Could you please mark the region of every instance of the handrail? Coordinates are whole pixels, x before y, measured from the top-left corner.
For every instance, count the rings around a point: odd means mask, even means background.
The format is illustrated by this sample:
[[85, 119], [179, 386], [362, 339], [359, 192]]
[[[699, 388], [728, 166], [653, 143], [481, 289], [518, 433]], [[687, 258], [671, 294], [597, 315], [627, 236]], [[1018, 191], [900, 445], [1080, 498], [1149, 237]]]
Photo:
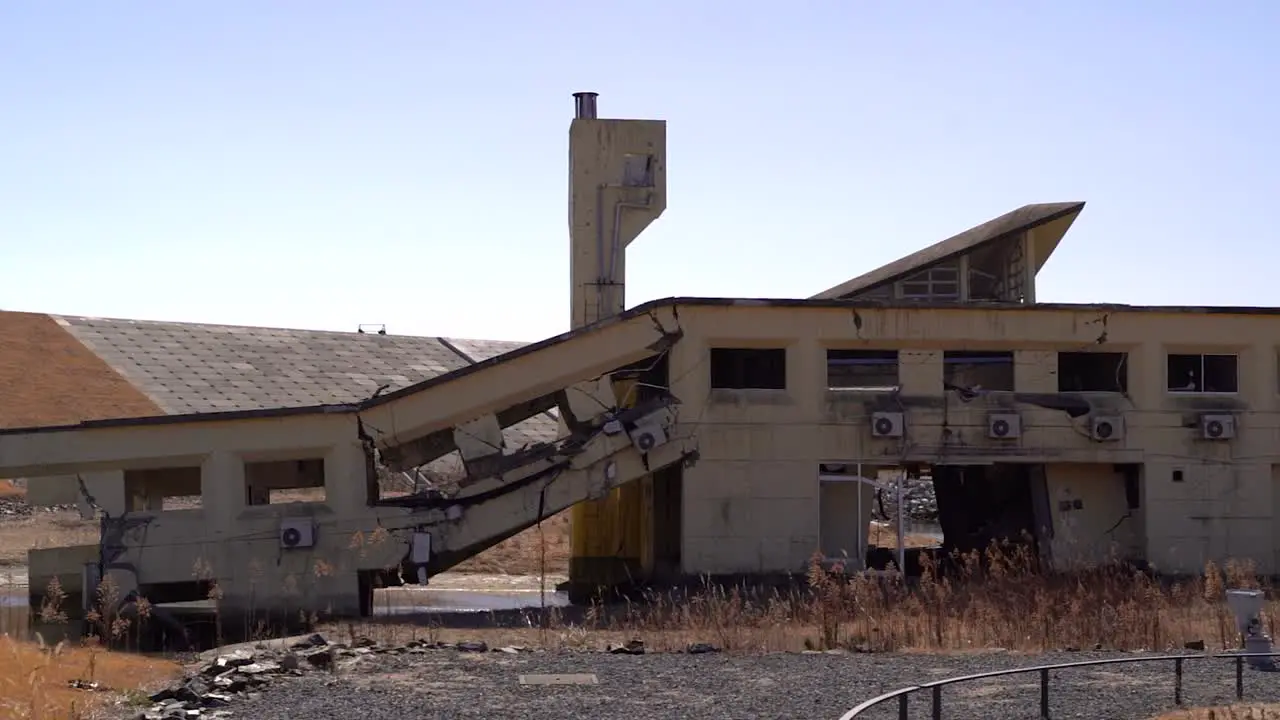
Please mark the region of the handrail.
[[1174, 705], [1182, 705], [1182, 665], [1185, 660], [1207, 660], [1234, 659], [1236, 664], [1236, 699], [1243, 699], [1243, 672], [1244, 660], [1252, 658], [1280, 658], [1280, 651], [1264, 653], [1226, 652], [1222, 653], [1176, 654], [1152, 656], [1109, 658], [1006, 669], [953, 677], [896, 689], [862, 702], [841, 716], [839, 720], [853, 720], [866, 710], [897, 698], [900, 720], [908, 720], [909, 698], [915, 692], [930, 690], [932, 695], [932, 716], [936, 719], [941, 718], [942, 699], [941, 688], [954, 684], [1013, 675], [1036, 672], [1040, 674], [1040, 702], [1041, 718], [1049, 720], [1049, 671], [1116, 664], [1147, 662], [1173, 662], [1175, 666]]

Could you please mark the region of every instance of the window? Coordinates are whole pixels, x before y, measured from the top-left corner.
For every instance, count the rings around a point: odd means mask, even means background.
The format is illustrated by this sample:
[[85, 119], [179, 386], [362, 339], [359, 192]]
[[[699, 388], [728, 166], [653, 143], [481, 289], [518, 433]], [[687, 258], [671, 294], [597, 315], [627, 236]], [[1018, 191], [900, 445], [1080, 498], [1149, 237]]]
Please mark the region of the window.
[[124, 471], [123, 477], [128, 507], [132, 510], [142, 512], [154, 512], [198, 509], [202, 507], [202, 472], [199, 466], [159, 468]]
[[899, 365], [898, 350], [860, 350], [828, 349], [827, 354], [827, 388], [833, 389], [870, 390], [875, 391], [896, 390], [899, 386]]
[[786, 388], [786, 349], [771, 349], [711, 348], [710, 353], [710, 363], [711, 385], [713, 389], [772, 389], [781, 390]]
[[317, 459], [252, 462], [245, 462], [246, 505], [271, 505], [300, 502], [309, 503], [322, 503], [326, 500], [324, 482], [324, 459]]
[[904, 279], [899, 283], [900, 295], [903, 299], [918, 300], [958, 300], [960, 296], [958, 268], [953, 265], [943, 265], [934, 267]]
[[1058, 392], [1111, 392], [1122, 393], [1127, 392], [1127, 353], [1105, 352], [1059, 352], [1058, 357]]
[[1236, 355], [1228, 354], [1168, 354], [1167, 359], [1167, 391], [1173, 392], [1238, 393], [1238, 359]]
[[945, 351], [944, 356], [944, 385], [949, 389], [958, 389], [970, 391], [1014, 391], [1014, 360], [1012, 351]]

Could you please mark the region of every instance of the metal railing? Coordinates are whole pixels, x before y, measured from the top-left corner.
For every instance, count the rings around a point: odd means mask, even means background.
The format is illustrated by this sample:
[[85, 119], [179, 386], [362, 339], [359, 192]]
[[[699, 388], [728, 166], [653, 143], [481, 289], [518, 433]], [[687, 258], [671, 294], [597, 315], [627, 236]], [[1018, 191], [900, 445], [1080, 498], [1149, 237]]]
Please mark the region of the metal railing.
[[1235, 660], [1235, 697], [1241, 701], [1244, 696], [1244, 666], [1247, 658], [1280, 658], [1280, 651], [1267, 653], [1252, 653], [1232, 652], [1216, 654], [1191, 654], [1112, 658], [1016, 668], [954, 677], [897, 689], [863, 702], [841, 716], [840, 720], [853, 720], [869, 709], [897, 699], [899, 720], [909, 720], [909, 699], [914, 693], [928, 691], [931, 695], [931, 718], [941, 720], [943, 708], [943, 687], [955, 684], [1029, 673], [1039, 673], [1039, 690], [1040, 718], [1050, 720], [1050, 671], [1127, 663], [1172, 662], [1174, 666], [1174, 704], [1180, 706], [1183, 702], [1183, 664], [1188, 661], [1209, 660]]

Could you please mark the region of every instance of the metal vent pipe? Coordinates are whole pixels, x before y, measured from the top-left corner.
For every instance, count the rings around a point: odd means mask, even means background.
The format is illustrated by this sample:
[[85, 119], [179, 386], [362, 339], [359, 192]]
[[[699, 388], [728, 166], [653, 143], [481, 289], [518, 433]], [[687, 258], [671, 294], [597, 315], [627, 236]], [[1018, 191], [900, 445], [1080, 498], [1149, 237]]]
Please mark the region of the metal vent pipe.
[[597, 103], [598, 93], [592, 92], [578, 92], [573, 94], [575, 101], [575, 118], [597, 119]]

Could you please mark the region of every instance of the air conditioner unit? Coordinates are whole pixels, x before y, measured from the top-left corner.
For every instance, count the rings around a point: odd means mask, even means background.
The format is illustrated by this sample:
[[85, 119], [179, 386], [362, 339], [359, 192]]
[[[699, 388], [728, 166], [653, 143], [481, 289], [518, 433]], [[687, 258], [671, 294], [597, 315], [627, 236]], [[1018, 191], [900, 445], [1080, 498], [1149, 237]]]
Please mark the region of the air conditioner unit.
[[1093, 416], [1090, 420], [1090, 437], [1097, 441], [1118, 441], [1124, 438], [1124, 418], [1120, 416]]
[[1015, 413], [993, 413], [987, 417], [987, 434], [990, 439], [1015, 439], [1020, 437], [1021, 429], [1020, 416]]
[[905, 427], [904, 414], [900, 412], [873, 412], [871, 418], [871, 426], [872, 436], [878, 438], [894, 438], [903, 436]]
[[656, 422], [643, 420], [634, 425], [630, 433], [630, 437], [634, 446], [638, 452], [645, 453], [667, 442], [668, 438], [664, 428]]
[[1207, 413], [1200, 416], [1200, 426], [1202, 438], [1208, 440], [1228, 440], [1235, 437], [1235, 419], [1233, 415], [1220, 413]]
[[314, 546], [314, 526], [311, 518], [285, 518], [281, 520], [279, 528], [279, 539], [280, 547], [285, 549], [308, 548]]

